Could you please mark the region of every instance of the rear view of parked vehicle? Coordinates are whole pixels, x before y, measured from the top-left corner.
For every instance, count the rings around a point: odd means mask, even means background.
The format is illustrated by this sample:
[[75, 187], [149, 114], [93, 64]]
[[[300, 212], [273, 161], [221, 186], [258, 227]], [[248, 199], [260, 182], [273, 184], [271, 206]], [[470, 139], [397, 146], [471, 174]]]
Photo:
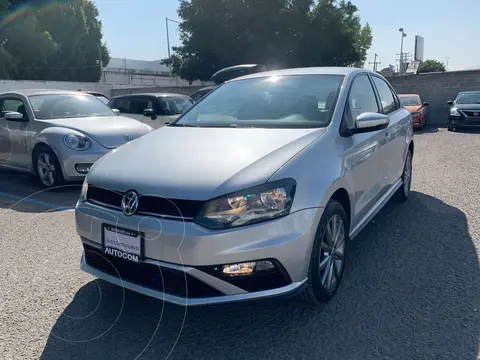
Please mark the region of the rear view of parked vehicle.
[[179, 94], [161, 93], [148, 93], [144, 94], [134, 94], [118, 96], [111, 99], [108, 106], [119, 111], [120, 114], [145, 123], [155, 128], [157, 128], [175, 120], [179, 116], [190, 108], [193, 104], [192, 99], [188, 96]]
[[448, 131], [454, 131], [458, 128], [467, 127], [480, 127], [480, 91], [465, 91], [458, 94], [455, 100], [446, 102], [450, 105], [449, 115]]
[[259, 64], [246, 64], [242, 65], [237, 65], [222, 69], [212, 75], [211, 80], [216, 85], [202, 88], [191, 95], [191, 97], [194, 102], [198, 102], [200, 100], [220, 85], [226, 81], [231, 80], [238, 77], [245, 76], [251, 74], [268, 71], [267, 70], [266, 66]]

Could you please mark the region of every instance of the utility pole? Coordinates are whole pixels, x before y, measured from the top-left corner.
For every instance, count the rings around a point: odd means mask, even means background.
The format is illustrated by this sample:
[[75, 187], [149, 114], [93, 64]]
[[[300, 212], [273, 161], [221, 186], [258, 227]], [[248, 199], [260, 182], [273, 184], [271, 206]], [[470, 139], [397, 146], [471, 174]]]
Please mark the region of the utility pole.
[[447, 55], [446, 60], [446, 71], [448, 71], [449, 62], [449, 58]]
[[[171, 60], [171, 53], [170, 44], [169, 29], [169, 25], [168, 27], [169, 21], [179, 24], [181, 24], [181, 22], [174, 20], [172, 20], [167, 17], [165, 18], [166, 22], [166, 26], [167, 44], [167, 48], [168, 59]], [[170, 77], [172, 77], [172, 64], [169, 65]]]
[[403, 75], [405, 70], [403, 64], [404, 60], [403, 47], [403, 43], [404, 39], [407, 35], [404, 31], [403, 27], [398, 30], [400, 31], [402, 35], [401, 38], [400, 61], [399, 74], [402, 75]]
[[376, 72], [377, 70], [377, 65], [381, 64], [381, 62], [377, 62], [377, 59], [378, 55], [376, 52], [374, 55], [374, 62], [369, 62], [370, 65], [373, 64], [373, 71]]
[[98, 44], [99, 62], [101, 73], [101, 80], [104, 82], [106, 82], [103, 69], [103, 64], [101, 48], [100, 44]]

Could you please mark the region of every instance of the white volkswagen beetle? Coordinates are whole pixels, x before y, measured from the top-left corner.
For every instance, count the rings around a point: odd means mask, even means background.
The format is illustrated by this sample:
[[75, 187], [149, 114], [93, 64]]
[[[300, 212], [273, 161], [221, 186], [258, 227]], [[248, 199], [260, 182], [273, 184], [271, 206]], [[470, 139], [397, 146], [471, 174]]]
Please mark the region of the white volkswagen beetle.
[[48, 188], [59, 186], [66, 182], [82, 181], [92, 165], [106, 153], [153, 130], [150, 126], [130, 118], [123, 117], [92, 95], [75, 91], [53, 90], [23, 90], [0, 94], [0, 166], [35, 174], [43, 185]]

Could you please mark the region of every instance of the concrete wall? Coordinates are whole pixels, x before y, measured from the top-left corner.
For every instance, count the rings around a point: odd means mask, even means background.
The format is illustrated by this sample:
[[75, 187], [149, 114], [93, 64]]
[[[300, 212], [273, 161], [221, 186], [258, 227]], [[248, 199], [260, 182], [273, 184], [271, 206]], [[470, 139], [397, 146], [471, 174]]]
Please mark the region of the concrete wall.
[[[130, 85], [143, 86], [157, 86], [166, 87], [189, 86], [188, 82], [179, 78], [171, 78], [167, 75], [168, 76], [163, 76], [154, 74], [150, 74], [134, 73], [130, 71], [123, 72], [115, 71], [104, 70], [103, 74], [104, 76], [105, 82], [112, 84]], [[200, 81], [196, 81], [191, 84], [197, 86], [201, 86], [204, 84]]]
[[111, 96], [112, 85], [110, 84], [87, 82], [74, 82], [52, 81], [48, 81], [8, 80], [0, 80], [0, 92], [12, 91], [26, 89], [46, 89], [69, 90], [80, 90], [97, 91], [103, 93], [108, 96]]
[[180, 86], [176, 87], [139, 87], [131, 88], [125, 87], [112, 89], [111, 92], [112, 96], [116, 96], [135, 93], [174, 93], [187, 95], [191, 95], [191, 94], [205, 86]]
[[401, 76], [387, 78], [398, 94], [407, 93], [419, 94], [421, 98], [424, 102], [429, 102], [430, 106], [427, 110], [427, 124], [434, 125], [446, 125], [448, 121], [448, 113], [449, 105], [447, 105], [447, 100], [454, 100], [459, 91], [480, 90], [480, 70], [473, 70], [471, 71], [461, 71]]
[[42, 81], [12, 80], [0, 80], [0, 93], [3, 92], [27, 89], [46, 89], [69, 90], [84, 90], [101, 92], [102, 93], [109, 97], [125, 94], [148, 92], [169, 92], [190, 95], [197, 90], [203, 87], [200, 83], [195, 86], [191, 86], [175, 79], [173, 79], [160, 86], [156, 86], [128, 85], [103, 83], [83, 82]]

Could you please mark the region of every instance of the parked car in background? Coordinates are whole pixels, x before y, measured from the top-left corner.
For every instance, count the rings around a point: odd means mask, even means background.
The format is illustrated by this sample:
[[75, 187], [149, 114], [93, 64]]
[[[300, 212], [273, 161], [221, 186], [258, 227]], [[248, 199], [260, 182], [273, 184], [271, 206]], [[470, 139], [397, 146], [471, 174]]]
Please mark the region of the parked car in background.
[[107, 96], [99, 92], [89, 91], [87, 91], [77, 90], [94, 96], [105, 104], [109, 104], [108, 103], [110, 100]]
[[[414, 149], [411, 115], [401, 104], [394, 90], [382, 76], [364, 69], [327, 67], [293, 69], [255, 74], [228, 81], [198, 103], [171, 124], [121, 148], [96, 163], [84, 182], [76, 210], [76, 227], [85, 249], [80, 268], [90, 274], [131, 290], [181, 305], [196, 305], [231, 302], [302, 293], [306, 299], [316, 304], [332, 298], [341, 282], [347, 259], [348, 241], [356, 236], [394, 195], [404, 202], [409, 197]], [[121, 172], [121, 177], [110, 176]], [[161, 229], [156, 219], [161, 219]]]
[[206, 95], [216, 88], [218, 86], [208, 86], [198, 90], [195, 92], [190, 96], [194, 102], [198, 102], [200, 100]]
[[174, 120], [180, 115], [190, 108], [193, 104], [192, 99], [188, 96], [179, 94], [161, 93], [145, 93], [143, 94], [132, 94], [113, 97], [107, 105], [113, 109], [117, 109], [121, 115], [129, 117], [145, 123], [155, 128], [160, 127]]
[[465, 127], [476, 127], [480, 126], [480, 91], [465, 91], [459, 93], [455, 99], [447, 102], [450, 106], [449, 113], [448, 131], [454, 131], [458, 128]]
[[0, 94], [0, 166], [35, 174], [43, 185], [48, 188], [61, 185], [67, 181], [82, 181], [92, 165], [105, 154], [153, 130], [151, 127], [129, 118], [121, 117], [104, 104], [91, 95], [75, 91], [49, 90], [24, 90]]
[[265, 65], [257, 64], [245, 64], [243, 65], [237, 65], [225, 68], [218, 71], [212, 75], [211, 80], [216, 85], [202, 88], [191, 95], [192, 101], [197, 102], [224, 82], [238, 77], [256, 73], [268, 71]]
[[414, 128], [421, 128], [425, 125], [427, 113], [427, 108], [430, 104], [427, 102], [423, 102], [418, 94], [398, 94], [399, 98], [403, 106], [410, 112], [412, 116], [413, 124]]

